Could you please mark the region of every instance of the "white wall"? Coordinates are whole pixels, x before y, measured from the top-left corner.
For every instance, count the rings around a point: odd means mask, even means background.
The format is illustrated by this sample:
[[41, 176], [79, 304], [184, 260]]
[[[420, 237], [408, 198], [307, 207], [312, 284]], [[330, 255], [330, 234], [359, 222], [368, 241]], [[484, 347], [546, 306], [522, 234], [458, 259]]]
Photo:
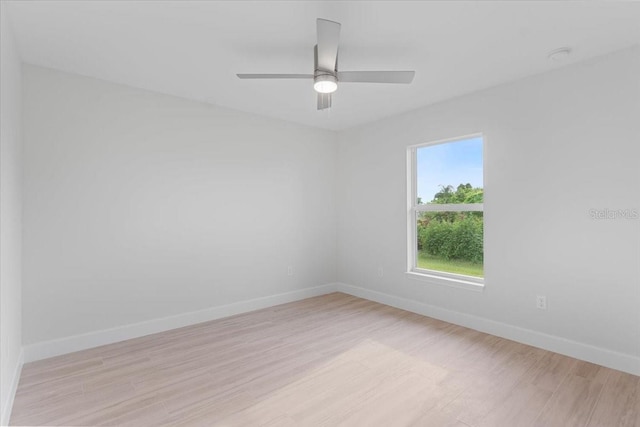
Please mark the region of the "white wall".
[[[640, 81], [640, 49], [635, 48], [463, 97], [338, 134], [299, 126], [69, 74], [28, 66], [24, 66], [24, 276], [23, 280], [24, 344], [33, 344], [330, 283], [337, 277], [341, 282], [465, 316], [578, 343], [639, 360], [640, 343], [640, 220], [592, 220], [588, 209], [640, 209]], [[406, 277], [406, 146], [476, 132], [485, 133], [486, 289], [480, 293], [417, 281]], [[547, 295], [549, 310], [535, 310], [535, 295]], [[294, 276], [287, 276], [288, 265], [294, 266]]]
[[21, 68], [20, 59], [14, 43], [6, 8], [3, 1], [0, 6], [0, 129], [0, 354], [1, 363], [0, 378], [0, 425], [7, 423], [21, 365], [21, 276], [22, 206], [21, 129]]
[[[620, 354], [635, 364], [640, 356], [640, 220], [592, 220], [588, 209], [640, 209], [640, 51], [638, 47], [462, 97], [340, 134], [339, 161], [338, 280], [347, 284], [429, 305], [435, 312], [464, 313], [467, 319], [496, 321], [514, 330], [521, 328], [545, 334]], [[481, 293], [417, 281], [406, 276], [406, 146], [469, 134], [481, 131], [485, 137], [485, 290]], [[548, 311], [535, 310], [535, 295], [547, 295]], [[378, 266], [384, 267], [384, 277], [378, 277]], [[630, 369], [640, 373], [640, 363]]]
[[[31, 344], [326, 284], [336, 279], [336, 222], [335, 185], [337, 144], [333, 133], [219, 108], [97, 80], [24, 65], [25, 180], [24, 195], [24, 344]], [[287, 266], [293, 266], [293, 276], [287, 276]]]

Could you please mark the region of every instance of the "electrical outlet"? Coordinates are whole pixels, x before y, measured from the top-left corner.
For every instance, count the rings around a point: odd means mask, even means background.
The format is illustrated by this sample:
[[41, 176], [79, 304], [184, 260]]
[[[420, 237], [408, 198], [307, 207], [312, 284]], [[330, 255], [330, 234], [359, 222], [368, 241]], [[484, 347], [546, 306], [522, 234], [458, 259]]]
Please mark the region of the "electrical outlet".
[[292, 266], [288, 266], [287, 269], [287, 275], [289, 276], [293, 276], [293, 268]]
[[545, 310], [547, 309], [547, 305], [546, 296], [542, 296], [538, 295], [536, 298], [536, 307], [541, 310]]

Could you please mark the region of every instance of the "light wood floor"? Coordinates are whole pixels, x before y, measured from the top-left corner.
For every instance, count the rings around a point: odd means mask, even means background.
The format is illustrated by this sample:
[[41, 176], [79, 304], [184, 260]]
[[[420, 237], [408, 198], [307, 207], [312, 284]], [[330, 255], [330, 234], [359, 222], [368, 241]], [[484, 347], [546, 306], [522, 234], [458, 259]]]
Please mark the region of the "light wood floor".
[[15, 425], [144, 425], [295, 426], [488, 426], [503, 427], [528, 426], [640, 426], [640, 377], [624, 373], [343, 294], [336, 293], [32, 363], [24, 366], [10, 422]]

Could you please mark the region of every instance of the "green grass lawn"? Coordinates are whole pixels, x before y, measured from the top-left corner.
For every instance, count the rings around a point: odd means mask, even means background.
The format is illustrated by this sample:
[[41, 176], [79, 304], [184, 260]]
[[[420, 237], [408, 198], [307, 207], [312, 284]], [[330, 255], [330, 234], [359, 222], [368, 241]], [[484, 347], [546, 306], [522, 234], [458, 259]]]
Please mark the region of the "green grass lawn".
[[421, 268], [459, 274], [478, 277], [483, 277], [483, 264], [475, 264], [468, 261], [458, 260], [446, 260], [436, 256], [430, 255], [423, 251], [418, 251], [418, 268]]

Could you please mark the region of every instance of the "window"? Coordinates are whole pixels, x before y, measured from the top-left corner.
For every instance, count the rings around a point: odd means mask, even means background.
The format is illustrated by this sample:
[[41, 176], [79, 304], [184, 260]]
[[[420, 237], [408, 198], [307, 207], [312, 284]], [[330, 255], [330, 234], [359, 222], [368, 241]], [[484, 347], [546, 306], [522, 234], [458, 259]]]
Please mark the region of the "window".
[[410, 274], [436, 281], [476, 289], [482, 289], [484, 274], [483, 154], [483, 139], [480, 134], [466, 137], [414, 146], [408, 149], [408, 218], [408, 264]]

